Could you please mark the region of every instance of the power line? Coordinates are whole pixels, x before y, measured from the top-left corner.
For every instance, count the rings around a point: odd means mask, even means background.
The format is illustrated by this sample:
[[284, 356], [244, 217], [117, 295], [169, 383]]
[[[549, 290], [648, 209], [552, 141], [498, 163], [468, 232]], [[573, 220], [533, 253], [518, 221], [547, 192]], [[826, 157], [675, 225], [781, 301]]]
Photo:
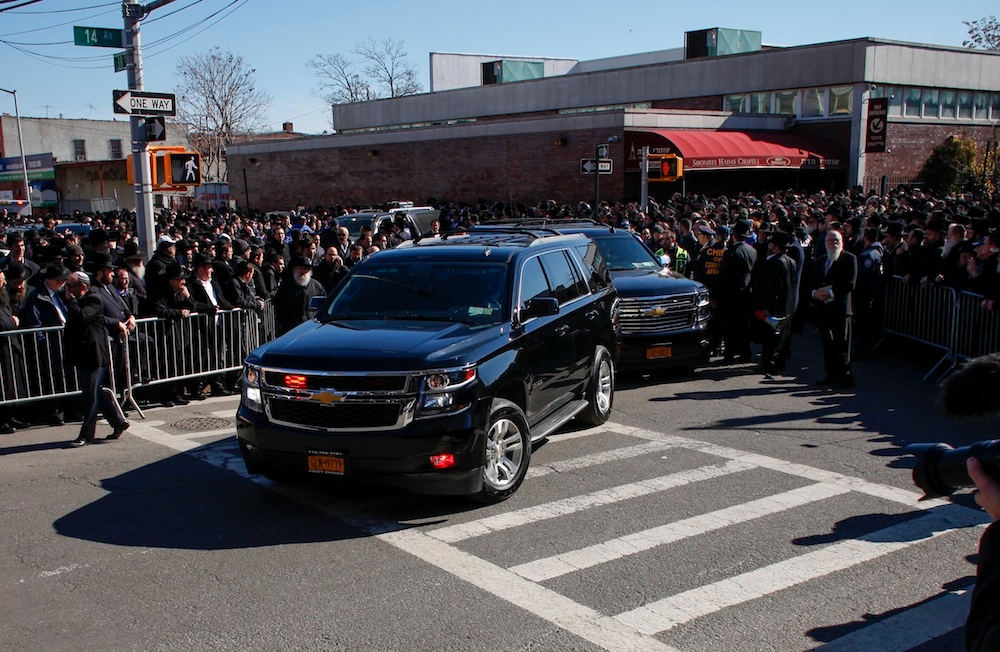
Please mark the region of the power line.
[[49, 14], [68, 13], [112, 6], [117, 6], [121, 4], [118, 2], [111, 2], [98, 5], [93, 5], [85, 7], [80, 7], [68, 9], [57, 9], [37, 11], [32, 11], [14, 12], [15, 15], [42, 15]]
[[[9, 11], [40, 2], [42, 0], [27, 0], [21, 4], [8, 7], [0, 8], [0, 12], [5, 12]], [[14, 1], [12, 0], [4, 0], [7, 1]]]

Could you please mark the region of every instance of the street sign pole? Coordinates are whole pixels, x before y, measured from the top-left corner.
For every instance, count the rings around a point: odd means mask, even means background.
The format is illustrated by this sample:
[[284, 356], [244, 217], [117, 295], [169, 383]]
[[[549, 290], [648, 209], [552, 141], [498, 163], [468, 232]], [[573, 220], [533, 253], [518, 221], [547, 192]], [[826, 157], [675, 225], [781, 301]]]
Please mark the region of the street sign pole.
[[[135, 183], [134, 187], [136, 210], [137, 233], [140, 248], [151, 256], [154, 250], [155, 231], [151, 173], [146, 136], [145, 119], [142, 115], [131, 115], [129, 119], [131, 125], [132, 147]], [[127, 0], [122, 7], [125, 30], [125, 46], [128, 54], [127, 73], [128, 89], [141, 91], [144, 87], [140, 38], [140, 22], [144, 14], [144, 9], [137, 0]]]
[[599, 222], [599, 208], [600, 186], [600, 177], [599, 162], [602, 158], [602, 147], [607, 147], [599, 144], [595, 147], [595, 164], [594, 168], [595, 190], [593, 212], [594, 220]]

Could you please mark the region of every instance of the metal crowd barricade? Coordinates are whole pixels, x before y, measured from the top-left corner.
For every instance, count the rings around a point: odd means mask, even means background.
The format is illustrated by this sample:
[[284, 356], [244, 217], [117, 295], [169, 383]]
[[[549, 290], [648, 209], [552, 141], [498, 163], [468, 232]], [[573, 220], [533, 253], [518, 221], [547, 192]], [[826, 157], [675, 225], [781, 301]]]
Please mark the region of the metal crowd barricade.
[[957, 298], [957, 324], [954, 353], [955, 359], [967, 359], [1000, 351], [1000, 312], [983, 310], [980, 305], [985, 297], [969, 292], [960, 292]]
[[[170, 320], [151, 318], [137, 319], [137, 328], [129, 335], [126, 346], [121, 346], [125, 359], [111, 346], [111, 390], [117, 395], [116, 386], [122, 388], [120, 404], [130, 403], [143, 417], [133, 393], [137, 389], [240, 370], [245, 356], [255, 348], [275, 338], [275, 315], [271, 302], [266, 302], [262, 313], [243, 310], [220, 311], [214, 315], [194, 313], [187, 318]], [[63, 364], [65, 347], [62, 326], [0, 332], [0, 407], [75, 396], [80, 390], [74, 370]]]
[[954, 344], [957, 316], [956, 312], [957, 296], [954, 289], [940, 285], [910, 286], [904, 283], [900, 277], [893, 276], [886, 281], [885, 320], [885, 333], [896, 335], [942, 349], [944, 353], [942, 357], [924, 377], [925, 381], [943, 363], [954, 358]]

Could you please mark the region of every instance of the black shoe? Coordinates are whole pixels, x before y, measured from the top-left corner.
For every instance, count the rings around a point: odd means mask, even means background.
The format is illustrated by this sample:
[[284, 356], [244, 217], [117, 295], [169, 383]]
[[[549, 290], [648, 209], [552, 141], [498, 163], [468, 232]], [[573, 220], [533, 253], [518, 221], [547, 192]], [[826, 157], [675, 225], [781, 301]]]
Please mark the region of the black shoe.
[[7, 423], [12, 426], [16, 429], [21, 429], [28, 428], [30, 424], [27, 423], [16, 418], [11, 417]]
[[163, 400], [165, 401], [161, 401], [160, 405], [164, 407], [174, 407], [175, 405], [174, 401], [170, 400]]
[[231, 390], [222, 386], [214, 386], [210, 389], [213, 396], [230, 396], [235, 393]]
[[68, 444], [71, 447], [81, 447], [89, 444], [93, 442], [93, 439], [90, 439], [79, 437]]
[[106, 437], [107, 440], [115, 440], [120, 438], [124, 431], [128, 430], [131, 424], [127, 419], [121, 425], [115, 428], [111, 434]]
[[201, 401], [206, 399], [206, 395], [202, 391], [198, 391], [189, 395], [188, 399], [192, 401]]
[[173, 398], [173, 404], [182, 406], [187, 405], [191, 402], [189, 400], [181, 396]]
[[54, 416], [49, 419], [49, 425], [53, 426], [58, 427], [65, 425], [65, 422], [63, 418], [58, 416]]
[[12, 425], [8, 423], [6, 424], [0, 425], [0, 434], [13, 434], [16, 432], [16, 428]]
[[855, 382], [852, 376], [838, 381], [832, 385], [833, 388], [838, 390], [851, 389], [855, 387]]
[[824, 386], [836, 384], [837, 380], [828, 376], [825, 377], [816, 381], [815, 384], [819, 386]]

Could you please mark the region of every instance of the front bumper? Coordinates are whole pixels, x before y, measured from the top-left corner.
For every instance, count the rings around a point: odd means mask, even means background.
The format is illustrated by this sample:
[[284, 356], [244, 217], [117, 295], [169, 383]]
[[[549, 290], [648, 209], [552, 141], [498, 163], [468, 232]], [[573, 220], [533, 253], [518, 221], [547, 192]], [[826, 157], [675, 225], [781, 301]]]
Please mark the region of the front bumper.
[[[237, 415], [237, 439], [249, 473], [310, 474], [307, 461], [311, 451], [330, 451], [342, 455], [345, 461], [344, 475], [321, 475], [339, 480], [367, 482], [403, 488], [416, 493], [459, 495], [477, 493], [481, 488], [485, 429], [482, 424], [488, 421], [488, 407], [481, 401], [462, 413], [415, 421], [400, 429], [380, 432], [326, 432], [275, 425], [263, 414], [241, 406]], [[440, 471], [432, 467], [429, 457], [444, 453], [455, 455], [455, 466]]]
[[[646, 335], [638, 336], [622, 335], [620, 353], [617, 364], [618, 370], [623, 371], [648, 370], [702, 366], [709, 361], [712, 346], [705, 330], [701, 329], [672, 335]], [[652, 353], [655, 357], [648, 357]]]

